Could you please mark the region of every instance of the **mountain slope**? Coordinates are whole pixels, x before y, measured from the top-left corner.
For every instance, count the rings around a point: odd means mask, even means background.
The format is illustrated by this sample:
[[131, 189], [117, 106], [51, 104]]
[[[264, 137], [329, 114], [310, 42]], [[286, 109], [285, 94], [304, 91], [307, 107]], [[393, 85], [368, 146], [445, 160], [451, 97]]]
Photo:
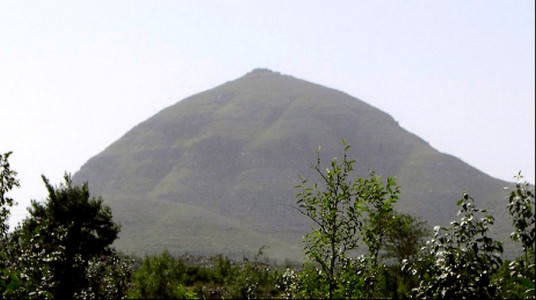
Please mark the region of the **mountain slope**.
[[357, 176], [367, 176], [370, 168], [384, 177], [395, 175], [403, 190], [398, 209], [424, 218], [432, 225], [447, 225], [455, 216], [457, 201], [465, 190], [475, 198], [478, 206], [491, 210], [497, 219], [496, 231], [505, 242], [509, 231], [503, 188], [507, 183], [490, 177], [454, 157], [438, 152], [421, 139], [401, 128], [391, 116], [345, 93], [264, 69], [257, 69], [242, 77], [178, 102], [138, 125], [102, 152], [89, 160], [74, 177], [75, 182], [88, 181], [92, 194], [103, 196], [106, 203], [112, 207], [114, 216], [123, 226], [118, 248], [139, 253], [159, 251], [165, 248], [171, 251], [210, 254], [243, 255], [254, 253], [263, 245], [267, 245], [266, 253], [275, 258], [302, 259], [301, 237], [308, 229], [308, 221], [294, 210], [296, 190], [292, 187], [300, 182], [298, 174], [313, 181], [319, 180], [309, 167], [310, 162], [316, 161], [316, 149], [322, 145], [321, 157], [326, 165], [340, 153], [343, 137], [352, 147], [349, 155], [357, 160]]

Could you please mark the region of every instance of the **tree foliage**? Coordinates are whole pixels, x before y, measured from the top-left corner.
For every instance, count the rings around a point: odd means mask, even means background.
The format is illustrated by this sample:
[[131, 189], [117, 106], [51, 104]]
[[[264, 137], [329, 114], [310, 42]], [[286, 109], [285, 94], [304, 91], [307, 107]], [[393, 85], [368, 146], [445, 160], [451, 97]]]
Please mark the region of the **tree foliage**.
[[[355, 279], [355, 271], [364, 275], [359, 277], [365, 281], [366, 289], [373, 293], [375, 284], [379, 254], [393, 218], [393, 205], [398, 200], [399, 187], [392, 178], [388, 178], [386, 183], [372, 171], [367, 179], [361, 178], [355, 179], [351, 177], [354, 170], [355, 160], [348, 159], [347, 152], [351, 147], [343, 141], [344, 148], [341, 162], [335, 157], [328, 168], [322, 170], [319, 152], [316, 164], [311, 166], [322, 179], [321, 184], [316, 183], [310, 186], [307, 179], [302, 179], [302, 184], [296, 187], [301, 190], [296, 196], [299, 211], [313, 221], [312, 231], [305, 236], [305, 252], [311, 262], [315, 264], [307, 266], [306, 270], [311, 270], [306, 277], [314, 278], [317, 284], [318, 296], [332, 298], [338, 293], [347, 296], [355, 296], [339, 289], [349, 287], [346, 281]], [[368, 257], [356, 259], [361, 238], [368, 247]], [[371, 264], [371, 267], [362, 267], [366, 264]], [[319, 270], [315, 270], [315, 265], [319, 266]]]
[[[533, 191], [531, 191], [530, 186], [527, 181], [523, 184], [517, 182], [515, 191], [512, 191], [509, 196], [509, 203], [507, 207], [513, 219], [514, 232], [512, 233], [511, 238], [515, 241], [521, 242], [525, 257], [527, 257], [531, 254], [534, 254], [536, 243], [536, 230], [535, 203], [535, 199]], [[518, 177], [519, 181], [523, 176], [519, 173]]]
[[279, 269], [262, 260], [263, 250], [262, 247], [252, 260], [246, 258], [240, 263], [221, 256], [213, 257], [195, 257], [187, 255], [179, 256], [173, 256], [167, 251], [153, 255], [146, 255], [133, 275], [131, 288], [129, 292], [129, 296], [136, 299], [145, 298], [210, 298], [252, 299], [279, 298], [281, 287], [277, 286], [280, 275]]
[[500, 256], [503, 250], [502, 244], [488, 236], [489, 226], [493, 224], [494, 218], [490, 215], [479, 216], [486, 210], [477, 208], [474, 204], [474, 199], [464, 192], [463, 198], [456, 203], [460, 208], [457, 214], [462, 216], [460, 220], [451, 222], [451, 226], [444, 228], [437, 225], [434, 229], [434, 238], [427, 242], [427, 255], [423, 258], [427, 262], [420, 265], [424, 268], [413, 271], [421, 280], [420, 286], [414, 289], [415, 296], [419, 298], [460, 298], [464, 299], [485, 298], [495, 298], [498, 293], [499, 284], [493, 278], [494, 274], [498, 271], [502, 263]]
[[386, 232], [384, 250], [382, 258], [388, 261], [392, 261], [400, 267], [404, 261], [414, 262], [418, 259], [421, 247], [421, 246], [425, 244], [426, 238], [431, 234], [431, 230], [428, 227], [427, 223], [412, 215], [395, 212], [395, 216], [391, 222], [390, 230]]
[[354, 197], [354, 185], [348, 177], [353, 168], [355, 161], [347, 160], [346, 151], [350, 148], [347, 146], [343, 155], [343, 160], [340, 164], [335, 157], [331, 163], [331, 168], [321, 169], [319, 154], [317, 164], [313, 167], [322, 178], [325, 185], [325, 189], [320, 188], [316, 182], [312, 187], [307, 185], [308, 181], [304, 178], [302, 185], [295, 187], [302, 190], [296, 195], [300, 212], [310, 218], [315, 224], [311, 232], [305, 236], [306, 243], [305, 252], [310, 260], [320, 265], [322, 277], [328, 286], [326, 297], [332, 298], [336, 285], [339, 280], [339, 272], [342, 264], [349, 252], [358, 249], [357, 234], [362, 226], [360, 218], [364, 209], [364, 203]]
[[2, 298], [5, 291], [13, 288], [10, 286], [11, 276], [8, 270], [8, 266], [10, 263], [7, 246], [9, 225], [8, 221], [10, 213], [10, 209], [16, 202], [7, 194], [15, 187], [19, 187], [20, 184], [17, 178], [17, 172], [11, 169], [9, 161], [9, 157], [12, 153], [8, 152], [4, 154], [0, 154], [0, 298]]
[[15, 187], [19, 187], [20, 185], [19, 180], [15, 177], [17, 176], [17, 172], [11, 169], [10, 164], [8, 160], [12, 152], [8, 152], [4, 154], [0, 154], [0, 243], [4, 244], [5, 240], [6, 240], [9, 227], [8, 222], [10, 211], [10, 207], [14, 205], [15, 201], [7, 194]]
[[193, 294], [185, 290], [184, 285], [187, 276], [186, 267], [183, 262], [170, 255], [166, 250], [159, 255], [151, 256], [146, 256], [141, 266], [133, 275], [132, 281], [134, 287], [129, 293], [130, 297], [138, 299], [153, 299], [162, 298], [167, 299], [194, 298]]
[[511, 191], [508, 199], [509, 201], [507, 207], [512, 218], [512, 222], [514, 229], [511, 235], [511, 239], [516, 242], [520, 242], [523, 250], [523, 256], [511, 262], [509, 266], [510, 274], [515, 280], [514, 288], [523, 291], [517, 296], [524, 297], [534, 297], [536, 293], [536, 267], [535, 258], [536, 236], [536, 215], [535, 211], [536, 207], [535, 202], [534, 192], [528, 182], [521, 183], [522, 177], [521, 172], [516, 176], [518, 180], [515, 190]]
[[6, 297], [57, 298], [89, 298], [107, 296], [121, 297], [122, 287], [117, 288], [117, 293], [112, 292], [111, 282], [119, 286], [124, 285], [124, 279], [106, 277], [115, 268], [120, 268], [118, 274], [128, 273], [128, 269], [120, 269], [126, 267], [116, 262], [115, 253], [110, 246], [117, 237], [119, 226], [113, 222], [110, 208], [103, 205], [101, 198], [90, 198], [87, 183], [79, 186], [73, 185], [70, 175], [65, 174], [65, 183], [57, 187], [52, 186], [43, 175], [43, 179], [49, 194], [44, 204], [33, 200], [29, 211], [29, 215], [10, 237], [8, 250], [11, 261], [9, 265], [11, 289], [7, 290]]
[[412, 216], [399, 213], [395, 208], [400, 189], [393, 178], [383, 179], [372, 171], [367, 178], [352, 178], [355, 161], [347, 158], [348, 147], [343, 140], [344, 150], [340, 161], [336, 158], [323, 170], [319, 157], [313, 168], [321, 178], [320, 183], [311, 184], [304, 178], [297, 194], [298, 211], [311, 220], [311, 232], [305, 236], [305, 252], [309, 260], [299, 267], [287, 267], [284, 273], [261, 258], [264, 252], [262, 247], [252, 261], [245, 258], [241, 264], [220, 256], [209, 259], [202, 258], [198, 264], [165, 252], [142, 259], [136, 269], [134, 260], [115, 251], [111, 246], [118, 235], [120, 227], [113, 222], [110, 208], [104, 205], [101, 198], [90, 198], [88, 184], [73, 185], [70, 175], [64, 175], [65, 183], [55, 187], [43, 176], [48, 195], [45, 202], [32, 201], [29, 216], [8, 235], [7, 220], [14, 200], [7, 195], [19, 183], [8, 161], [10, 152], [0, 155], [1, 248], [0, 253], [0, 298], [50, 298], [113, 299], [129, 297], [138, 298], [396, 298], [402, 297], [433, 298], [535, 298], [535, 251], [536, 235], [535, 204], [533, 186], [518, 182], [508, 196], [507, 209], [512, 218], [512, 240], [521, 244], [524, 254], [511, 262], [502, 262], [502, 244], [489, 236], [489, 231], [494, 222], [493, 216], [475, 206], [473, 198], [466, 194], [458, 201], [460, 219], [452, 222], [448, 227], [435, 226], [433, 237], [420, 249], [429, 231], [425, 223]]

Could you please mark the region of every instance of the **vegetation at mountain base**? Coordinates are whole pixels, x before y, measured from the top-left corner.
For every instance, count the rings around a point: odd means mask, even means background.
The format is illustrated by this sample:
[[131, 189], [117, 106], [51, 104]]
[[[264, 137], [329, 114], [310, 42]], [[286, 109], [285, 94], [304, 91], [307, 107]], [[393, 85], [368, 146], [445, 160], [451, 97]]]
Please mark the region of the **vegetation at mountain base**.
[[515, 187], [506, 197], [512, 225], [511, 241], [519, 244], [524, 252], [512, 261], [502, 259], [503, 251], [502, 242], [489, 235], [495, 218], [485, 210], [477, 207], [473, 198], [465, 192], [457, 203], [459, 220], [452, 221], [448, 227], [435, 226], [433, 233], [425, 222], [416, 217], [398, 212], [395, 205], [401, 188], [392, 176], [384, 180], [372, 170], [366, 178], [354, 174], [356, 161], [348, 158], [349, 145], [344, 142], [340, 158], [333, 158], [327, 167], [323, 167], [319, 152], [316, 164], [311, 165], [320, 181], [315, 183], [303, 178], [297, 189], [295, 213], [309, 218], [310, 232], [303, 239], [306, 259], [303, 263], [287, 262], [283, 264], [272, 261], [265, 254], [265, 247], [260, 247], [253, 258], [231, 259], [225, 256], [176, 255], [166, 251], [141, 257], [118, 252], [112, 245], [118, 236], [121, 227], [113, 221], [111, 208], [103, 204], [103, 198], [90, 198], [88, 184], [74, 185], [69, 174], [64, 175], [64, 183], [54, 186], [43, 176], [48, 195], [45, 202], [32, 201], [29, 216], [11, 232], [7, 231], [7, 218], [14, 201], [7, 194], [19, 184], [16, 173], [9, 165], [9, 152], [0, 156], [2, 229], [0, 253], [0, 299], [23, 298], [78, 298], [82, 299], [169, 298], [197, 299], [202, 298], [286, 298], [520, 298], [535, 299], [535, 210], [534, 187], [521, 181], [521, 173]]

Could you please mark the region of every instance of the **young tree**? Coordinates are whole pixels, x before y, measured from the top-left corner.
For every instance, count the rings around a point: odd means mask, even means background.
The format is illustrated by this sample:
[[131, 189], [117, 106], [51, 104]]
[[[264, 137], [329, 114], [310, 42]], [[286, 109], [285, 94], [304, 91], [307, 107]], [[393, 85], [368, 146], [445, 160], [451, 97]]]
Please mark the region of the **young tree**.
[[322, 178], [326, 189], [320, 189], [316, 183], [311, 187], [307, 186], [308, 181], [303, 179], [302, 184], [295, 187], [303, 190], [296, 195], [300, 212], [308, 217], [314, 222], [315, 226], [310, 233], [305, 236], [306, 242], [305, 251], [311, 260], [319, 264], [325, 276], [328, 286], [328, 297], [333, 299], [333, 293], [337, 283], [338, 272], [341, 264], [348, 252], [357, 249], [358, 245], [356, 235], [361, 225], [360, 219], [363, 209], [363, 203], [356, 200], [353, 194], [353, 185], [348, 178], [355, 162], [347, 159], [346, 152], [350, 146], [346, 146], [343, 155], [343, 160], [340, 164], [335, 157], [331, 163], [331, 168], [326, 168], [325, 172], [321, 170], [319, 152], [316, 166], [312, 166]]
[[366, 283], [365, 288], [368, 292], [367, 297], [375, 297], [375, 289], [380, 269], [378, 264], [380, 259], [379, 255], [385, 246], [386, 240], [397, 220], [397, 214], [393, 206], [397, 202], [400, 188], [396, 183], [393, 176], [388, 178], [385, 186], [380, 176], [376, 176], [375, 172], [371, 170], [369, 179], [358, 178], [355, 191], [357, 196], [365, 205], [363, 210], [366, 214], [363, 224], [360, 228], [360, 233], [364, 241], [368, 248], [367, 266], [365, 274]]
[[[307, 180], [303, 179], [302, 184], [295, 187], [302, 190], [296, 195], [299, 212], [311, 219], [313, 223], [312, 232], [305, 236], [306, 245], [305, 251], [310, 260], [320, 267], [316, 281], [319, 284], [324, 282], [327, 288], [318, 287], [314, 289], [324, 294], [318, 296], [332, 298], [340, 282], [346, 282], [348, 278], [343, 278], [360, 263], [351, 261], [351, 256], [356, 254], [359, 244], [359, 239], [361, 235], [369, 248], [370, 256], [375, 267], [389, 217], [392, 212], [392, 206], [398, 198], [399, 189], [393, 178], [389, 178], [385, 187], [380, 177], [371, 172], [370, 178], [353, 180], [350, 175], [354, 169], [355, 160], [349, 160], [346, 153], [350, 147], [343, 139], [344, 150], [341, 163], [335, 156], [328, 168], [322, 170], [319, 154], [316, 165], [312, 165], [313, 169], [319, 174], [322, 180], [322, 186], [316, 183], [310, 187]], [[368, 216], [365, 222], [363, 216]]]
[[113, 222], [110, 208], [103, 205], [101, 198], [90, 198], [87, 183], [80, 186], [73, 186], [70, 174], [65, 174], [65, 183], [57, 187], [53, 187], [43, 175], [43, 179], [49, 194], [45, 204], [32, 200], [32, 206], [29, 210], [30, 216], [24, 220], [22, 226], [17, 228], [10, 239], [10, 245], [14, 254], [17, 258], [21, 272], [18, 293], [23, 295], [27, 292], [29, 297], [44, 297], [65, 298], [82, 297], [85, 290], [91, 285], [87, 273], [91, 266], [90, 262], [98, 262], [101, 257], [109, 256], [113, 254], [110, 246], [117, 237], [119, 230], [119, 226]]

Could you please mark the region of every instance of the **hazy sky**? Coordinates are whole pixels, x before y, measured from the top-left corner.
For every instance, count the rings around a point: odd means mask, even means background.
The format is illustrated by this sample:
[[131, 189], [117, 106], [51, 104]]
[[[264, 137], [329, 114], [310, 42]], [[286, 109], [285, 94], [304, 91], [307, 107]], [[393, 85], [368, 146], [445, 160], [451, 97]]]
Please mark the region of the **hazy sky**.
[[346, 92], [390, 114], [401, 126], [423, 138], [439, 151], [451, 154], [492, 176], [511, 181], [520, 169], [528, 181], [535, 181], [535, 0], [497, 1], [313, 1], [97, 1], [0, 1], [0, 152], [13, 151], [11, 166], [18, 172], [22, 187], [11, 194], [20, 204], [13, 210], [12, 225], [21, 220], [31, 199], [43, 200], [47, 195], [40, 177], [43, 173], [55, 184], [61, 183], [64, 171], [74, 173], [91, 157], [99, 153], [133, 127], [168, 106], [186, 97], [235, 79], [259, 66]]

